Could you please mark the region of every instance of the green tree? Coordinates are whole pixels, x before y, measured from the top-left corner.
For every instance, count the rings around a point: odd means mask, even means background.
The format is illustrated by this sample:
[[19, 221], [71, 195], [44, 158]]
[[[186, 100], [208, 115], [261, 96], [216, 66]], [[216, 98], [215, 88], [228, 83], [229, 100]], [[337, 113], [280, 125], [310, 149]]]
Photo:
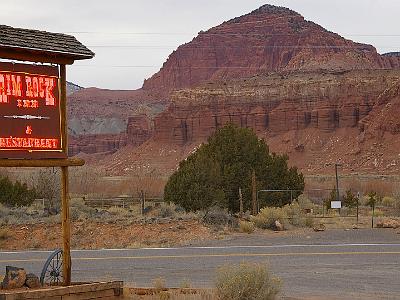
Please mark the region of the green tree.
[[208, 158], [202, 150], [196, 152], [180, 163], [179, 168], [180, 172], [176, 172], [170, 177], [165, 189], [165, 201], [177, 203], [187, 210], [192, 210], [194, 211], [206, 209], [224, 202], [225, 198], [224, 191], [220, 188], [221, 184], [221, 174], [219, 164], [209, 157]]
[[36, 193], [35, 189], [29, 189], [25, 183], [23, 184], [18, 181], [14, 183], [11, 182], [8, 177], [0, 177], [0, 203], [10, 206], [27, 206], [33, 203], [36, 196]]
[[357, 207], [358, 199], [353, 192], [350, 189], [346, 191], [346, 193], [343, 197], [343, 205], [349, 208], [353, 208]]
[[[217, 205], [232, 212], [239, 212], [238, 189], [242, 189], [244, 209], [251, 209], [251, 175], [254, 169], [256, 176], [258, 189], [288, 189], [299, 190], [294, 193], [294, 199], [304, 191], [304, 177], [295, 167], [288, 168], [288, 156], [282, 155], [270, 154], [268, 147], [264, 141], [259, 139], [251, 129], [239, 128], [231, 124], [220, 129], [208, 139], [208, 143], [204, 144], [193, 154], [180, 164], [178, 169], [170, 178], [166, 185], [164, 194], [166, 201], [170, 201], [182, 206], [187, 210], [198, 210]], [[279, 194], [279, 202], [276, 197], [260, 198], [262, 206], [274, 206], [287, 204], [291, 201], [290, 193]]]
[[330, 193], [328, 198], [324, 201], [324, 205], [327, 210], [330, 209], [331, 209], [331, 203], [332, 201], [336, 201], [337, 199], [337, 192], [336, 188], [332, 188], [331, 192]]
[[378, 195], [377, 192], [373, 191], [370, 191], [367, 195], [368, 199], [367, 200], [366, 205], [370, 206], [373, 210], [374, 209], [376, 205], [379, 201], [380, 200]]

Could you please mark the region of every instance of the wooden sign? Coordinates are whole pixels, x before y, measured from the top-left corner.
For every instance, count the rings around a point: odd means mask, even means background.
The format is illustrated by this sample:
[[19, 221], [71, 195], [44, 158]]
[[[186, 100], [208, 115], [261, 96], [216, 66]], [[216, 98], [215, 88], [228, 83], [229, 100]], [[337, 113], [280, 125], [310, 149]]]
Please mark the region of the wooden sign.
[[58, 67], [22, 64], [0, 63], [0, 159], [4, 158], [15, 159], [35, 159], [66, 158], [62, 129], [62, 125], [59, 83], [59, 71]]

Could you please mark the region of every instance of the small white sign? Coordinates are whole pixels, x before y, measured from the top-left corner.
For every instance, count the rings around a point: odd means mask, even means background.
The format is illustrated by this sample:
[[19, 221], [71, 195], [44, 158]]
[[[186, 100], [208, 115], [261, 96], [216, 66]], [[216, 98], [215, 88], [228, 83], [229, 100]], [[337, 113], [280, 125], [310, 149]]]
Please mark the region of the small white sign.
[[341, 209], [342, 207], [342, 202], [340, 201], [331, 201], [331, 208], [334, 209]]

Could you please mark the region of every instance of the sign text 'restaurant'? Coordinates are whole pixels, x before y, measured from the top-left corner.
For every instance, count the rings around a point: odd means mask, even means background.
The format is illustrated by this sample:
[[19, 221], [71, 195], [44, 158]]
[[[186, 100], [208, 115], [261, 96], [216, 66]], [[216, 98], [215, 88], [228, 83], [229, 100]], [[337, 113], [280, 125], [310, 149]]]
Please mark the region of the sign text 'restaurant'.
[[63, 144], [61, 129], [61, 119], [59, 95], [59, 76], [57, 67], [28, 65], [22, 64], [0, 63], [0, 158], [64, 158], [66, 155], [62, 152]]

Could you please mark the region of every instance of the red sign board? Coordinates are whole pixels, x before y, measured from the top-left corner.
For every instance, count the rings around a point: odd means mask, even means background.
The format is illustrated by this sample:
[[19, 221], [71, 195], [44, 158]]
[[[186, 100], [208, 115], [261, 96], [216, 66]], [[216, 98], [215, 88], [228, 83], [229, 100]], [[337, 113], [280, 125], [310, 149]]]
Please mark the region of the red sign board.
[[29, 65], [25, 64], [0, 63], [0, 158], [14, 158], [29, 159], [52, 158], [66, 158], [66, 153], [63, 152], [63, 142], [61, 127], [60, 92], [59, 91], [59, 74], [58, 67]]

